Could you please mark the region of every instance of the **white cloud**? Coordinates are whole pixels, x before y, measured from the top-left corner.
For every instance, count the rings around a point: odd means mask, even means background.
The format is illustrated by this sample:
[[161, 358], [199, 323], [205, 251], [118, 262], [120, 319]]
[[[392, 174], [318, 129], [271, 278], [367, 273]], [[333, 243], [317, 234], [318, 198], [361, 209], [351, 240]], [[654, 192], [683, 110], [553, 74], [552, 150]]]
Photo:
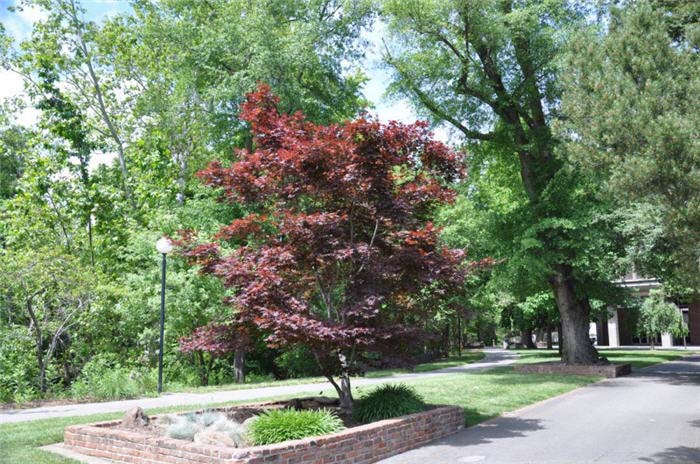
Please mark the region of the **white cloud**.
[[11, 98], [19, 95], [23, 93], [23, 78], [17, 73], [4, 69], [0, 71], [0, 99]]
[[48, 12], [42, 9], [35, 6], [24, 6], [21, 10], [16, 12], [20, 19], [31, 26], [37, 21], [44, 20], [48, 18]]
[[[364, 38], [370, 42], [362, 67], [367, 74], [369, 80], [365, 85], [362, 92], [365, 97], [376, 106], [369, 112], [375, 114], [380, 121], [387, 122], [393, 120], [409, 124], [419, 119], [410, 102], [404, 98], [387, 98], [386, 93], [392, 77], [390, 72], [383, 63], [383, 49], [384, 45], [382, 41], [386, 34], [386, 25], [380, 21], [375, 21], [371, 30], [366, 33]], [[434, 131], [436, 138], [446, 143], [456, 140], [450, 130], [440, 125]]]

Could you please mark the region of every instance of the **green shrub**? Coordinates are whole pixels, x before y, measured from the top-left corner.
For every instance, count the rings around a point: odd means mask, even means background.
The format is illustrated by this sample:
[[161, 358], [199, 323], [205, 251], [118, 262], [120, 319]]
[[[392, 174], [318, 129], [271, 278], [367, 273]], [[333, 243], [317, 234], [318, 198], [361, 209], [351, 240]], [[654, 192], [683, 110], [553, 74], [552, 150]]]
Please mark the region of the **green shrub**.
[[282, 378], [297, 378], [312, 377], [321, 375], [318, 365], [314, 357], [306, 347], [302, 346], [297, 346], [284, 352], [275, 359], [275, 363], [280, 371]]
[[342, 420], [332, 412], [327, 410], [308, 410], [300, 411], [289, 409], [269, 410], [260, 415], [249, 424], [249, 437], [254, 445], [262, 445], [275, 443], [336, 432], [345, 429]]
[[114, 400], [137, 397], [156, 391], [157, 387], [157, 374], [155, 370], [145, 369], [130, 369], [119, 365], [109, 355], [96, 356], [85, 365], [79, 377], [71, 386], [70, 395], [76, 399], [91, 398], [109, 400]]
[[412, 388], [402, 384], [389, 384], [378, 387], [365, 396], [355, 401], [353, 409], [353, 416], [356, 421], [363, 423], [367, 423], [425, 411], [426, 405], [421, 396]]

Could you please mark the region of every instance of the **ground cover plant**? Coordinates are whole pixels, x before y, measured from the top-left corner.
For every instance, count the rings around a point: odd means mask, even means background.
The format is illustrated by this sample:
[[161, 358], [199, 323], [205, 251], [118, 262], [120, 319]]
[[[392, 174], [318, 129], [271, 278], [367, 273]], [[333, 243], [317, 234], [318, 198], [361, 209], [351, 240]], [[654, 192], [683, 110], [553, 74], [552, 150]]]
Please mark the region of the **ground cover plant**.
[[327, 409], [298, 411], [293, 409], [279, 409], [264, 412], [250, 422], [248, 433], [252, 443], [256, 445], [262, 445], [322, 435], [342, 431], [345, 427], [343, 421], [333, 412]]
[[353, 418], [361, 423], [369, 423], [415, 413], [421, 412], [427, 409], [427, 405], [421, 396], [412, 388], [404, 384], [387, 384], [374, 389], [356, 401], [353, 411]]

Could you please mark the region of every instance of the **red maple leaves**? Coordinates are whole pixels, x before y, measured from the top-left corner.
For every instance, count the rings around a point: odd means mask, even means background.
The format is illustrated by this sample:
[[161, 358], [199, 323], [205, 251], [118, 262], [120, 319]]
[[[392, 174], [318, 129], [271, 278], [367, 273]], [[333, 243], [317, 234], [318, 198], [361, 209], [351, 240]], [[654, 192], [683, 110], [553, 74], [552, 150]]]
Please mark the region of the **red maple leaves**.
[[216, 244], [190, 246], [185, 253], [203, 265], [204, 271], [219, 276], [235, 293], [230, 302], [237, 307], [239, 322], [253, 324], [269, 334], [270, 344], [304, 343], [320, 360], [330, 360], [325, 372], [338, 371], [338, 358], [332, 353], [345, 353], [350, 362], [363, 350], [385, 350], [402, 345], [387, 340], [417, 336], [411, 325], [417, 318], [418, 306], [404, 304], [429, 284], [446, 288], [460, 285], [466, 274], [463, 251], [443, 248], [438, 238], [438, 230], [426, 219], [433, 207], [453, 200], [455, 193], [448, 185], [463, 176], [461, 156], [433, 138], [425, 122], [406, 125], [393, 122], [386, 125], [365, 117], [350, 122], [322, 126], [306, 121], [302, 114], [280, 114], [276, 107], [278, 99], [262, 84], [256, 93], [249, 94], [240, 114], [251, 125], [256, 149], [252, 153], [239, 149], [236, 162], [227, 167], [216, 161], [198, 174], [205, 184], [221, 189], [224, 200], [243, 204], [252, 213], [222, 228], [216, 239], [233, 240], [240, 245], [232, 254], [220, 255]]

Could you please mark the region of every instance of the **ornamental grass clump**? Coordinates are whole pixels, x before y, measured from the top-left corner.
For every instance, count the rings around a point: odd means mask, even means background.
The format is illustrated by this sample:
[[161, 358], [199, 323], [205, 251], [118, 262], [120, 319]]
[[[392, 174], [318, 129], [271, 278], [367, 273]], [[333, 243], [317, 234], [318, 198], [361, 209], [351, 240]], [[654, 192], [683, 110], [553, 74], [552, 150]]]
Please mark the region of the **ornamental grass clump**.
[[289, 409], [278, 409], [264, 412], [251, 422], [249, 429], [249, 439], [255, 445], [263, 445], [277, 443], [285, 441], [333, 433], [345, 429], [344, 425], [341, 419], [334, 413], [328, 410], [304, 410], [300, 411]]
[[384, 385], [375, 389], [365, 396], [355, 402], [353, 413], [353, 418], [357, 421], [364, 424], [405, 415], [417, 413], [426, 410], [427, 406], [422, 397], [412, 388], [406, 385], [400, 384], [396, 385]]

